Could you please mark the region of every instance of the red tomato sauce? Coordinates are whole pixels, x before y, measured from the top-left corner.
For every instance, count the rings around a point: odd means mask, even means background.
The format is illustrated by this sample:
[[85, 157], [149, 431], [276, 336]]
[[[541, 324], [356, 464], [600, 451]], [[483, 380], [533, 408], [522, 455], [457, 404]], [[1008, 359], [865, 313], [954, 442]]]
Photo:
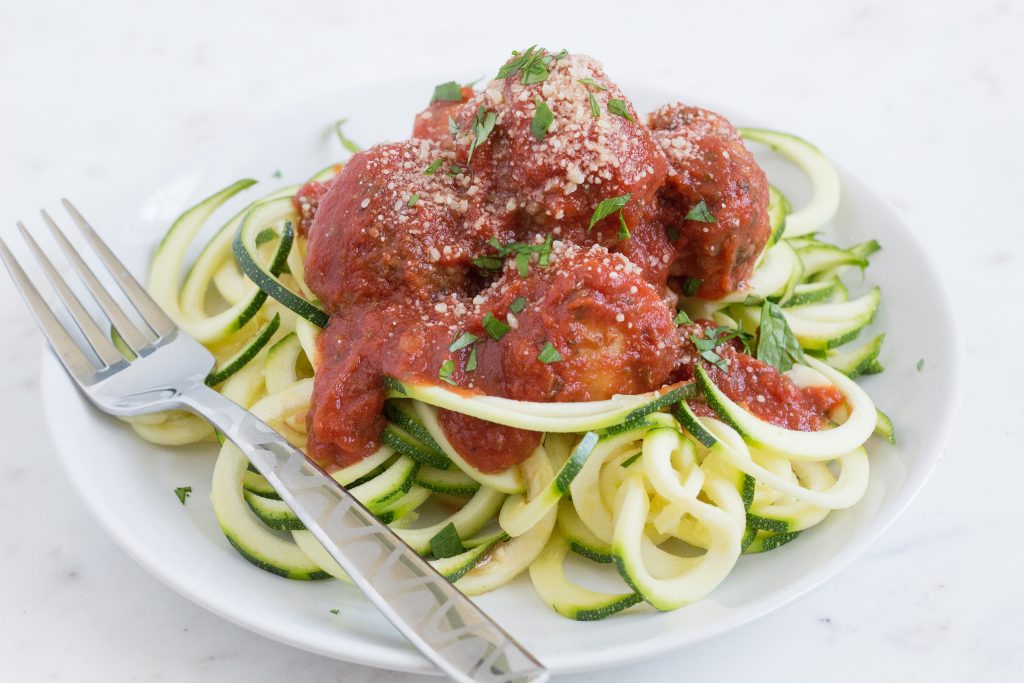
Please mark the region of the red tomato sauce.
[[[308, 423], [310, 455], [326, 467], [346, 466], [377, 450], [384, 425], [385, 376], [526, 401], [586, 401], [649, 391], [692, 375], [697, 352], [672, 321], [681, 279], [701, 278], [700, 296], [717, 297], [740, 286], [767, 240], [767, 182], [735, 131], [722, 117], [677, 104], [662, 108], [646, 123], [596, 61], [580, 54], [552, 60], [546, 80], [525, 85], [518, 76], [489, 82], [479, 93], [463, 88], [463, 102], [436, 101], [415, 119], [412, 140], [379, 145], [353, 156], [332, 182], [307, 184], [295, 198], [308, 242], [305, 279], [331, 317], [318, 343], [320, 355]], [[784, 376], [727, 343], [720, 352], [730, 360], [730, 371], [709, 368], [725, 392], [763, 418], [796, 429], [818, 429], [836, 397], [799, 390]], [[500, 472], [523, 461], [539, 444], [539, 433], [499, 426], [443, 410], [438, 419], [449, 441], [468, 462], [486, 472]], [[539, 138], [534, 122], [541, 101], [553, 112], [552, 122]], [[685, 217], [702, 200], [715, 221], [700, 223]], [[477, 341], [451, 352], [448, 347], [465, 333]], [[601, 204], [618, 199], [603, 218], [594, 214]], [[614, 115], [610, 100], [622, 100]]]

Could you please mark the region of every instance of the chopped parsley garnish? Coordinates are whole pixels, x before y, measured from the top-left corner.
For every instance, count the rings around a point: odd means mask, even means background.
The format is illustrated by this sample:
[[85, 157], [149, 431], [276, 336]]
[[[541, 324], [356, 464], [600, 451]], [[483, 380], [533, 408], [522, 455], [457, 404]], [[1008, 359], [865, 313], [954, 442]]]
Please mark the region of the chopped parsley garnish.
[[407, 206], [412, 207], [416, 206], [419, 198], [419, 193], [413, 193], [407, 203]]
[[456, 81], [452, 81], [439, 84], [435, 87], [430, 103], [432, 104], [439, 101], [446, 101], [461, 102], [463, 98], [462, 93], [462, 88]]
[[547, 364], [563, 360], [563, 358], [556, 348], [552, 344], [551, 342], [546, 342], [540, 353], [538, 355], [537, 359], [541, 362]]
[[542, 267], [548, 266], [550, 259], [553, 237], [549, 234], [543, 243], [537, 244], [529, 244], [514, 242], [503, 245], [495, 238], [491, 238], [488, 243], [497, 251], [497, 255], [487, 255], [474, 258], [473, 261], [477, 266], [487, 270], [496, 270], [501, 268], [503, 258], [514, 254], [516, 266], [520, 276], [525, 277], [529, 274], [530, 256], [534, 253], [538, 254], [538, 265]]
[[497, 256], [480, 256], [472, 259], [473, 263], [480, 268], [486, 270], [499, 270], [501, 267], [503, 262], [501, 257]]
[[448, 168], [447, 175], [454, 177], [464, 174], [467, 168], [459, 164], [454, 163]]
[[340, 611], [338, 608], [334, 608], [334, 609], [329, 610], [330, 613], [336, 615], [337, 615], [341, 612]]
[[720, 356], [715, 350], [717, 346], [728, 339], [716, 336], [711, 331], [707, 331], [710, 337], [700, 337], [695, 334], [690, 333], [690, 339], [694, 344], [703, 359], [715, 365], [726, 372], [730, 369], [728, 361]]
[[276, 179], [280, 179], [283, 175], [281, 169], [277, 169], [272, 173], [272, 177]]
[[460, 133], [459, 125], [449, 113], [448, 120], [448, 129], [451, 136], [454, 139], [458, 137]]
[[464, 368], [466, 372], [471, 372], [476, 370], [477, 366], [477, 354], [476, 346], [473, 346]]
[[684, 310], [679, 310], [672, 322], [676, 325], [691, 324], [692, 320]]
[[475, 149], [487, 139], [493, 130], [496, 120], [496, 113], [485, 109], [482, 104], [478, 109], [473, 118], [472, 125], [472, 130], [473, 136], [469, 148], [467, 156], [467, 165], [470, 164]]
[[526, 303], [526, 299], [521, 296], [517, 296], [511, 303], [509, 307], [512, 312], [516, 314], [520, 313], [524, 308]]
[[616, 236], [621, 240], [628, 240], [631, 236], [624, 218], [623, 212], [620, 210], [618, 213], [619, 230]]
[[543, 140], [554, 117], [552, 110], [540, 97], [534, 99], [536, 108], [531, 124], [531, 132], [534, 138], [538, 141]]
[[455, 556], [465, 551], [464, 547], [459, 536], [454, 523], [451, 522], [429, 540], [432, 554], [435, 559], [441, 559]]
[[684, 279], [682, 286], [682, 291], [684, 295], [690, 297], [695, 296], [703, 283], [703, 279], [694, 277], [688, 277]]
[[627, 468], [635, 462], [641, 457], [642, 453], [637, 453], [623, 461], [619, 466], [623, 468]]
[[794, 361], [806, 362], [803, 350], [789, 326], [781, 309], [775, 303], [765, 300], [762, 306], [756, 357], [761, 360], [772, 365], [783, 372], [792, 368]]
[[588, 78], [578, 79], [579, 83], [592, 87], [600, 91], [604, 91], [608, 89], [593, 79], [594, 78], [586, 77]]
[[496, 77], [499, 80], [513, 77], [522, 72], [521, 83], [528, 85], [542, 82], [547, 79], [550, 74], [550, 66], [556, 61], [568, 57], [568, 51], [563, 49], [557, 55], [545, 54], [544, 48], [538, 49], [535, 44], [523, 52], [513, 51], [512, 55], [514, 59], [501, 66]]
[[495, 317], [490, 311], [484, 317], [482, 322], [483, 326], [489, 335], [496, 341], [500, 341], [511, 329], [509, 325]]
[[423, 172], [424, 175], [431, 176], [441, 167], [444, 162], [444, 158], [439, 158], [430, 164]]
[[916, 364], [916, 368], [918, 372], [922, 371], [925, 362], [923, 358], [920, 358]]
[[607, 104], [607, 108], [610, 113], [621, 117], [635, 123], [635, 120], [630, 113], [627, 105], [625, 101], [620, 99], [610, 99]]
[[591, 111], [592, 116], [595, 118], [599, 118], [601, 114], [599, 103], [593, 93], [588, 93], [588, 99]]
[[715, 223], [717, 222], [715, 218], [708, 209], [704, 200], [702, 199], [698, 204], [691, 208], [685, 217], [685, 220], [707, 223]]
[[478, 339], [475, 335], [465, 332], [450, 344], [448, 348], [449, 352], [455, 352], [476, 342]]
[[449, 359], [444, 361], [439, 370], [438, 375], [439, 379], [453, 385], [457, 383], [451, 378], [455, 368], [454, 360]]
[[603, 200], [596, 207], [589, 223], [588, 230], [592, 229], [596, 223], [603, 219], [620, 210], [628, 203], [631, 198], [631, 192], [623, 195]]
[[187, 486], [185, 487], [179, 487], [175, 489], [175, 493], [182, 505], [185, 505], [186, 500], [192, 492], [192, 486]]
[[669, 225], [666, 229], [667, 235], [670, 241], [675, 242], [680, 238], [680, 234], [676, 228]]
[[362, 148], [357, 144], [348, 138], [343, 132], [343, 127], [347, 120], [348, 119], [339, 119], [335, 124], [335, 132], [340, 142], [345, 149], [354, 154], [362, 151]]

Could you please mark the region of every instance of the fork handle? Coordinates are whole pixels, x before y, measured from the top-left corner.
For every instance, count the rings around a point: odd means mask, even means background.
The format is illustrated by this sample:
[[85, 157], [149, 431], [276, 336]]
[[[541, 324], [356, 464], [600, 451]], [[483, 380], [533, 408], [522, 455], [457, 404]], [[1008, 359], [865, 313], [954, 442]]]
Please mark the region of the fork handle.
[[391, 623], [433, 663], [456, 681], [520, 682], [546, 681], [549, 673], [536, 659], [354, 498], [347, 490], [255, 415], [205, 385], [197, 385], [178, 396], [184, 405], [207, 419], [243, 452], [314, 536]]

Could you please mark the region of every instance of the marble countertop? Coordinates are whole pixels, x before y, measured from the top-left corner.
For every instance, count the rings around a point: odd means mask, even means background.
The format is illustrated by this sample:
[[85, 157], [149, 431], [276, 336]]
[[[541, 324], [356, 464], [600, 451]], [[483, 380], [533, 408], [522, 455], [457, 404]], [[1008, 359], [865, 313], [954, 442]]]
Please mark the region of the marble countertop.
[[[664, 82], [801, 132], [886, 196], [922, 237], [948, 281], [962, 324], [967, 382], [958, 423], [943, 461], [918, 500], [860, 560], [812, 595], [725, 636], [628, 669], [565, 677], [565, 681], [733, 681], [754, 670], [762, 680], [1008, 681], [1018, 679], [1024, 664], [1024, 596], [1018, 483], [1024, 479], [1024, 412], [1017, 397], [1024, 370], [1014, 345], [1024, 338], [1024, 324], [1014, 309], [1024, 289], [1020, 197], [1024, 182], [1024, 138], [1019, 131], [1024, 103], [1024, 10], [1011, 2], [918, 2], [542, 3], [520, 13], [488, 5], [435, 6], [429, 11], [395, 2], [178, 2], [6, 3], [0, 9], [0, 79], [5, 95], [0, 119], [0, 234], [65, 194], [112, 207], [122, 192], [244, 122], [340, 86], [429, 70], [443, 81], [448, 70], [499, 62], [509, 50], [536, 42], [596, 54], [611, 72]], [[6, 277], [0, 277], [0, 347], [7, 362], [0, 376], [0, 428], [6, 437], [0, 463], [0, 659], [5, 679], [33, 681], [328, 681], [402, 683], [422, 678], [348, 665], [290, 648], [234, 626], [179, 596], [142, 570], [109, 539], [75, 495], [47, 440], [38, 391], [39, 335]]]

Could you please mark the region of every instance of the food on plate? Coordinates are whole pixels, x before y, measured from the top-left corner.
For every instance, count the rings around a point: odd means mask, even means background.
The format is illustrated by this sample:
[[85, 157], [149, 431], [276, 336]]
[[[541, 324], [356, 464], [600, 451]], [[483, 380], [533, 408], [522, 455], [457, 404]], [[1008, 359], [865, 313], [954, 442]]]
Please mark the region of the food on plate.
[[[187, 210], [171, 227], [154, 258], [148, 288], [180, 326], [212, 349], [219, 361], [207, 383], [263, 418], [308, 454], [464, 592], [478, 595], [528, 574], [542, 601], [571, 619], [597, 620], [645, 602], [657, 610], [676, 609], [705, 596], [725, 579], [743, 553], [772, 551], [863, 496], [870, 467], [865, 447], [872, 433], [892, 439], [892, 425], [853, 378], [880, 371], [882, 336], [857, 344], [881, 303], [878, 288], [851, 297], [842, 275], [865, 267], [878, 246], [874, 241], [843, 249], [819, 236], [838, 206], [839, 181], [830, 163], [815, 147], [789, 134], [735, 127], [719, 114], [676, 101], [644, 115], [592, 57], [532, 48], [511, 57], [479, 90], [453, 82], [440, 84], [413, 122], [411, 138], [377, 144], [321, 171], [304, 184], [277, 190], [237, 210], [187, 264], [187, 255], [212, 214], [254, 182], [241, 180]], [[222, 444], [214, 474], [212, 505], [229, 542], [262, 569], [295, 579], [348, 578], [232, 443]], [[767, 145], [808, 172], [815, 194], [796, 211], [759, 166], [747, 144]], [[130, 420], [142, 437], [173, 445], [215, 438], [211, 429], [192, 415], [168, 413]], [[617, 593], [595, 592], [572, 577], [571, 554], [622, 578]]]

